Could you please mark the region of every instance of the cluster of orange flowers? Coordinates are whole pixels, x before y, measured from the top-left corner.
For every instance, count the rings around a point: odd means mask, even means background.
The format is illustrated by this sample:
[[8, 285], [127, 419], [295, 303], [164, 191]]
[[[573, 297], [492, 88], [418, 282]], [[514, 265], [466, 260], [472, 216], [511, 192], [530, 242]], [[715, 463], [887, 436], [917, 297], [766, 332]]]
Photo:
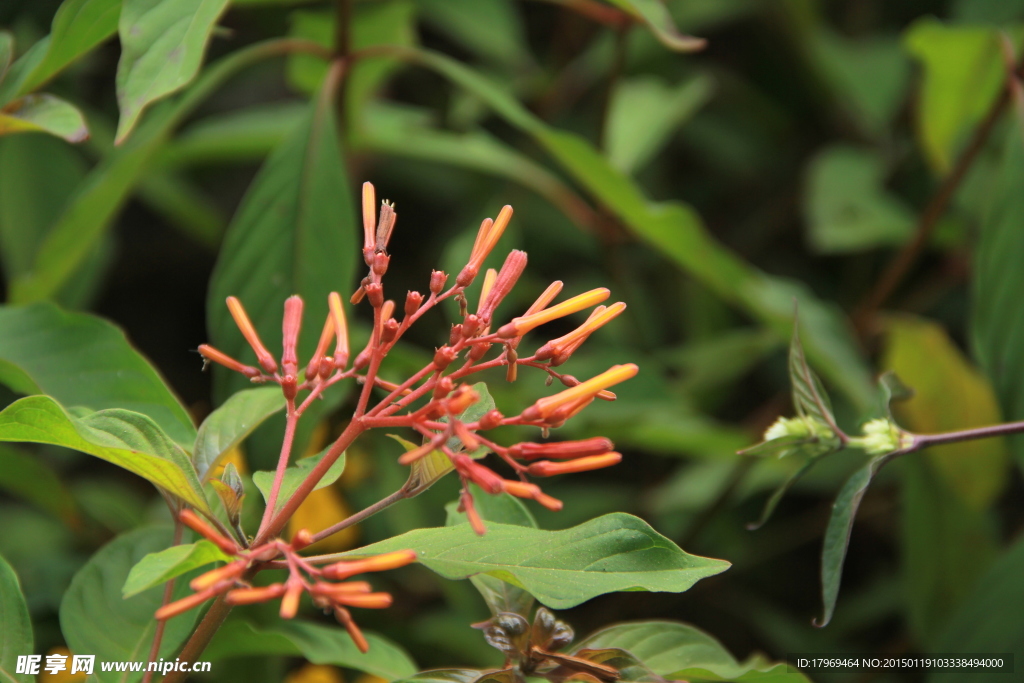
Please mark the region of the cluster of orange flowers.
[[[296, 351], [304, 302], [293, 295], [284, 304], [283, 351], [279, 363], [266, 348], [238, 299], [229, 296], [226, 304], [245, 339], [255, 352], [257, 365], [247, 365], [204, 343], [199, 349], [204, 358], [244, 374], [254, 382], [278, 382], [289, 404], [289, 415], [297, 415], [332, 384], [351, 377], [364, 385], [355, 413], [332, 453], [338, 454], [363, 430], [380, 427], [408, 427], [423, 435], [423, 445], [402, 455], [399, 462], [409, 465], [437, 450], [445, 453], [463, 483], [461, 506], [476, 533], [484, 534], [484, 524], [477, 513], [467, 484], [472, 481], [490, 494], [504, 493], [531, 499], [555, 511], [563, 505], [527, 479], [598, 469], [618, 463], [622, 459], [609, 439], [596, 438], [567, 442], [529, 443], [501, 446], [480, 433], [505, 425], [531, 425], [547, 430], [562, 425], [596, 399], [615, 400], [609, 388], [637, 374], [636, 364], [617, 365], [586, 381], [556, 371], [594, 332], [623, 312], [625, 303], [603, 304], [611, 292], [604, 288], [594, 289], [551, 305], [564, 286], [558, 280], [550, 285], [523, 314], [492, 330], [492, 316], [516, 284], [528, 261], [525, 251], [511, 250], [500, 269], [486, 269], [477, 309], [471, 313], [464, 291], [477, 277], [512, 217], [512, 208], [506, 205], [495, 219], [483, 220], [466, 265], [447, 289], [448, 274], [433, 270], [426, 294], [408, 291], [401, 309], [385, 295], [382, 281], [391, 260], [386, 250], [398, 215], [386, 200], [377, 215], [374, 186], [366, 182], [363, 195], [364, 260], [369, 270], [350, 300], [353, 305], [366, 300], [374, 311], [373, 331], [366, 346], [352, 358], [342, 297], [336, 292], [328, 295], [329, 312], [313, 356], [301, 372]], [[463, 379], [474, 373], [492, 368], [505, 367], [507, 380], [515, 381], [519, 366], [538, 368], [566, 386], [565, 390], [540, 399], [519, 414], [507, 417], [495, 409], [470, 422], [458, 417], [481, 398]], [[452, 326], [448, 343], [437, 349], [429, 365], [399, 384], [378, 377], [381, 362], [407, 329], [426, 312], [449, 297], [460, 303], [461, 322]], [[235, 589], [230, 595], [260, 598], [283, 597], [282, 615], [287, 616], [298, 593], [305, 588], [317, 600], [354, 598], [351, 589], [326, 589], [302, 583], [294, 569], [288, 583], [272, 589]], [[522, 337], [539, 326], [592, 307], [589, 317], [572, 332], [546, 342], [528, 357], [519, 353]], [[199, 583], [205, 595], [225, 581], [236, 579], [252, 566], [254, 549], [239, 551], [232, 570]], [[276, 541], [260, 546], [260, 553], [283, 555], [287, 564], [305, 570], [295, 544]], [[513, 469], [517, 477], [507, 480], [472, 456], [483, 449], [493, 452]], [[373, 406], [370, 396], [374, 386], [389, 393]], [[374, 601], [364, 597], [345, 604], [363, 603]], [[449, 447], [454, 437], [462, 447]], [[499, 354], [487, 359], [493, 348]], [[300, 402], [299, 392], [309, 392]]]

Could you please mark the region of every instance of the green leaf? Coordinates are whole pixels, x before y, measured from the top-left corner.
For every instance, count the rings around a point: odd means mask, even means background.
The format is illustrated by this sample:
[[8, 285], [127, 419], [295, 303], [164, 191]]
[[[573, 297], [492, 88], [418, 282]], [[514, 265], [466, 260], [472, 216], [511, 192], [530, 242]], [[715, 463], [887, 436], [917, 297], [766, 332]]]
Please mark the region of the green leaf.
[[756, 656], [741, 664], [713, 637], [687, 624], [669, 621], [645, 621], [619, 624], [599, 630], [580, 641], [574, 649], [620, 648], [630, 653], [657, 675], [670, 679], [684, 678], [694, 683], [701, 681], [735, 681], [745, 683], [807, 683], [808, 679], [801, 673], [792, 671], [784, 664], [769, 662]]
[[36, 89], [73, 62], [113, 35], [116, 30], [122, 0], [67, 0], [60, 5], [52, 22], [50, 35], [39, 41], [12, 66], [0, 88], [0, 105]]
[[[7, 136], [0, 141], [0, 176], [5, 180], [0, 186], [0, 254], [6, 281], [10, 284], [30, 273], [38, 251], [49, 230], [69, 202], [87, 173], [88, 168], [79, 150], [52, 136], [38, 135]], [[55, 300], [66, 308], [83, 308], [97, 292], [108, 261], [109, 239], [100, 239], [62, 288], [55, 295]]]
[[15, 448], [4, 445], [0, 447], [0, 490], [26, 501], [51, 514], [55, 517], [71, 524], [76, 522], [77, 512], [71, 493], [52, 468], [36, 454], [31, 454]]
[[[947, 621], [942, 634], [935, 643], [936, 650], [945, 653], [1013, 653], [1019, 658], [1019, 653], [1024, 652], [1024, 620], [1020, 619], [1020, 605], [1024, 603], [1024, 583], [1019, 579], [1024, 573], [1024, 539], [1018, 539], [1002, 554], [970, 591]], [[932, 672], [927, 679], [927, 683], [997, 683], [1008, 679], [1008, 675], [979, 669], [974, 671]], [[1020, 667], [1019, 661], [1014, 665]]]
[[623, 173], [631, 174], [641, 169], [665, 146], [673, 133], [699, 110], [711, 98], [714, 84], [709, 76], [697, 76], [672, 87], [656, 77], [640, 76], [621, 81], [616, 88], [611, 101], [605, 133], [604, 147], [611, 165]]
[[419, 17], [429, 25], [487, 61], [511, 70], [518, 69], [530, 64], [532, 60], [528, 47], [521, 15], [515, 4], [509, 0], [417, 0], [416, 5]]
[[134, 127], [143, 110], [155, 101], [181, 89], [194, 79], [199, 70], [207, 44], [218, 19], [228, 5], [228, 0], [123, 0], [119, 23], [119, 32], [122, 49], [117, 71], [117, 93], [120, 112], [116, 141], [121, 142]]
[[[487, 494], [474, 484], [470, 484], [470, 488], [478, 514], [485, 521], [537, 529], [538, 525], [531, 512], [521, 500], [506, 493], [495, 495]], [[482, 574], [470, 577], [470, 580], [483, 597], [493, 615], [503, 612], [512, 612], [528, 617], [534, 601], [532, 596], [524, 590], [498, 578]], [[454, 501], [446, 505], [446, 526], [455, 526], [467, 522], [466, 515], [458, 510], [459, 501]]]
[[130, 346], [122, 331], [108, 322], [88, 314], [65, 312], [50, 304], [37, 304], [25, 307], [0, 307], [0, 382], [21, 394], [45, 393], [68, 408], [82, 406], [94, 410], [121, 408], [146, 415], [180, 445], [190, 449], [196, 434], [190, 416], [150, 364]]
[[810, 367], [807, 361], [801, 341], [799, 320], [795, 319], [793, 332], [789, 352], [788, 365], [793, 404], [799, 416], [805, 418], [810, 418], [828, 426], [834, 433], [838, 432], [829, 399], [820, 380]]
[[991, 510], [978, 508], [968, 502], [953, 488], [930, 450], [905, 459], [901, 464], [903, 483], [901, 494], [902, 530], [902, 569], [908, 624], [920, 641], [929, 649], [937, 645], [935, 640], [956, 608], [997, 555], [999, 547], [997, 519]]
[[123, 597], [127, 599], [190, 571], [214, 562], [228, 562], [231, 558], [210, 541], [204, 539], [194, 543], [172, 546], [163, 550], [148, 554], [132, 567], [122, 588]]
[[57, 97], [47, 94], [28, 95], [5, 106], [0, 112], [0, 136], [20, 133], [41, 132], [53, 135], [72, 143], [78, 143], [88, 138], [89, 132], [81, 112], [71, 104]]
[[873, 477], [881, 466], [889, 460], [889, 456], [881, 456], [872, 459], [855, 472], [843, 485], [833, 505], [824, 540], [822, 554], [821, 575], [824, 610], [822, 619], [814, 621], [816, 626], [823, 627], [829, 623], [833, 615], [839, 591], [843, 568], [855, 517], [861, 501]]
[[[747, 530], [756, 530], [763, 526], [770, 518], [779, 503], [790, 489], [825, 456], [834, 453], [833, 449], [824, 450], [819, 447], [809, 448], [805, 445], [801, 448], [796, 449], [807, 459], [778, 486], [767, 500], [758, 520], [747, 525]], [[753, 451], [747, 451], [748, 455]]]
[[885, 170], [882, 159], [874, 152], [845, 145], [834, 145], [826, 148], [813, 159], [808, 170], [804, 210], [810, 244], [819, 253], [847, 253], [889, 245], [899, 245], [905, 242], [913, 230], [914, 214], [907, 206], [884, 189]]
[[[299, 357], [309, 358], [328, 313], [327, 295], [332, 291], [346, 292], [353, 286], [357, 251], [354, 210], [336, 128], [332, 93], [323, 91], [311, 105], [303, 122], [269, 157], [249, 189], [226, 233], [210, 285], [208, 300], [208, 326], [214, 346], [244, 362], [253, 355], [223, 303], [228, 295], [237, 296], [248, 308], [251, 319], [267, 348], [280, 348], [282, 303], [290, 295], [299, 294], [305, 301]], [[218, 372], [215, 376], [215, 393], [222, 401], [235, 390], [248, 384], [243, 376]]]
[[[98, 661], [95, 670], [96, 679], [103, 683], [134, 681], [142, 678], [142, 673], [102, 672], [99, 661], [147, 661], [157, 623], [153, 616], [162, 603], [163, 588], [154, 588], [128, 599], [123, 598], [121, 590], [132, 568], [145, 556], [168, 547], [172, 541], [171, 528], [163, 526], [141, 528], [119, 536], [96, 552], [75, 576], [60, 605], [60, 622], [65, 641], [72, 652], [95, 654]], [[192, 631], [198, 614], [198, 608], [167, 620], [159, 655], [171, 660]], [[179, 599], [191, 593], [186, 580], [176, 583], [173, 599]]]
[[801, 285], [762, 273], [713, 240], [692, 208], [677, 202], [651, 203], [631, 180], [617, 171], [584, 139], [571, 133], [550, 128], [497, 85], [456, 61], [438, 53], [421, 50], [403, 50], [398, 53], [438, 72], [479, 97], [511, 125], [529, 134], [585, 188], [639, 237], [655, 246], [661, 253], [722, 298], [740, 307], [773, 329], [781, 336], [788, 336], [791, 327], [793, 299], [798, 298], [804, 326], [805, 344], [812, 359], [860, 410], [866, 410], [871, 406], [874, 395], [869, 373], [838, 310], [833, 305], [824, 303]]
[[232, 74], [256, 61], [277, 53], [281, 48], [280, 41], [267, 41], [238, 50], [209, 67], [192, 87], [172, 103], [168, 102], [152, 113], [129, 140], [115, 149], [96, 165], [74, 196], [55, 220], [28, 271], [13, 282], [8, 293], [12, 302], [29, 303], [52, 297], [66, 285], [69, 279], [93, 253], [119, 210], [133, 190], [140, 184], [153, 157], [184, 118], [211, 92], [215, 90]]
[[305, 120], [308, 107], [305, 103], [287, 102], [255, 106], [210, 116], [201, 119], [183, 129], [179, 135], [163, 149], [160, 155], [160, 163], [174, 167], [197, 164], [218, 164], [244, 161], [261, 160]]
[[33, 683], [35, 676], [15, 673], [18, 655], [33, 654], [33, 636], [32, 625], [19, 580], [13, 568], [0, 556], [0, 683]]
[[272, 626], [258, 627], [241, 620], [229, 620], [217, 633], [204, 654], [204, 660], [215, 661], [232, 657], [273, 655], [300, 656], [315, 664], [326, 664], [355, 669], [390, 681], [407, 678], [417, 671], [415, 664], [402, 648], [381, 636], [370, 632], [365, 633], [370, 646], [366, 654], [360, 653], [344, 629], [296, 621], [275, 621]]
[[672, 50], [682, 52], [691, 52], [703, 49], [707, 45], [704, 39], [682, 34], [676, 27], [673, 19], [666, 5], [658, 0], [610, 0], [610, 3], [617, 6], [646, 24], [662, 44]]
[[461, 579], [482, 573], [501, 579], [526, 590], [544, 604], [554, 609], [570, 608], [604, 593], [635, 590], [681, 592], [689, 589], [696, 581], [722, 572], [730, 566], [726, 561], [689, 555], [637, 517], [614, 512], [566, 530], [550, 531], [492, 523], [483, 537], [477, 537], [468, 524], [453, 527], [418, 529], [346, 554], [363, 556], [410, 548], [417, 551], [420, 562], [447, 579]]
[[[904, 33], [904, 44], [907, 50], [923, 64], [924, 76], [917, 111], [917, 134], [928, 159], [935, 170], [943, 174], [949, 171], [968, 134], [984, 116], [998, 95], [1005, 76], [1005, 68], [1000, 52], [998, 31], [993, 27], [954, 25], [945, 25], [933, 17], [925, 17], [914, 22]], [[1014, 42], [1019, 43], [1019, 32]]]
[[186, 453], [167, 436], [155, 422], [145, 415], [121, 409], [111, 409], [89, 413], [81, 417], [73, 417], [58, 403], [48, 396], [31, 396], [14, 402], [0, 413], [0, 441], [10, 441], [43, 443], [74, 449], [100, 458], [124, 468], [148, 480], [160, 488], [201, 510], [210, 511], [197, 476]]
[[421, 683], [474, 683], [487, 672], [483, 670], [475, 669], [435, 669], [418, 673], [403, 679], [400, 683], [412, 682]]
[[[286, 469], [277, 500], [277, 509], [279, 510], [326, 454], [330, 446], [317, 455], [298, 459], [296, 464]], [[313, 490], [318, 490], [331, 485], [345, 472], [346, 456], [343, 452], [325, 473]], [[268, 500], [275, 476], [275, 471], [259, 471], [253, 473], [252, 479], [266, 500]]]
[[[992, 190], [982, 224], [973, 267], [971, 339], [974, 352], [996, 392], [1005, 420], [1024, 420], [1024, 329], [1018, 323], [1018, 316], [1009, 314], [1019, 308], [1020, 292], [1024, 290], [1024, 269], [1019, 267], [1024, 260], [1024, 233], [1019, 229], [1024, 219], [1024, 194], [1018, 190], [1024, 183], [1024, 143], [1019, 126], [1013, 125], [1003, 145], [1003, 156], [995, 171]], [[1024, 467], [1024, 437], [1017, 436], [1009, 439], [1018, 467]]]
[[208, 416], [199, 428], [193, 452], [193, 462], [201, 479], [208, 479], [220, 463], [221, 458], [242, 441], [258, 426], [269, 417], [284, 408], [285, 402], [281, 389], [276, 385], [272, 387], [255, 388], [241, 391], [233, 395], [223, 405]]
[[0, 31], [0, 84], [4, 80], [7, 71], [13, 58], [15, 44], [13, 35], [7, 31]]

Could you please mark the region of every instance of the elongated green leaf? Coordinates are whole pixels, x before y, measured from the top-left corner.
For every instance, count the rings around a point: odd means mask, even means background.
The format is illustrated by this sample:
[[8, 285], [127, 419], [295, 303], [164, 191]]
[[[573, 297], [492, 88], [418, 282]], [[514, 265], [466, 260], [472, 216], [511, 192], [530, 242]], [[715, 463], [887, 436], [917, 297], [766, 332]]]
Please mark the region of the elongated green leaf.
[[246, 390], [236, 393], [219, 408], [209, 415], [199, 428], [193, 453], [193, 462], [201, 479], [207, 479], [216, 468], [221, 458], [232, 448], [241, 442], [260, 424], [271, 415], [283, 409], [285, 404], [283, 394], [278, 386]]
[[122, 141], [134, 127], [144, 108], [155, 101], [181, 89], [195, 77], [199, 70], [208, 41], [219, 17], [227, 7], [229, 0], [124, 0], [118, 24], [122, 51], [117, 74], [117, 89], [120, 115], [116, 140]]
[[33, 634], [31, 621], [18, 578], [14, 571], [4, 558], [0, 556], [0, 683], [33, 683], [35, 676], [15, 673], [18, 655], [33, 654]]
[[282, 52], [282, 42], [268, 41], [236, 51], [208, 68], [202, 77], [178, 99], [164, 104], [154, 111], [130, 139], [107, 156], [93, 170], [49, 230], [30, 269], [12, 283], [9, 294], [11, 302], [28, 303], [53, 297], [93, 252], [131, 192], [145, 176], [145, 169], [174, 129], [205, 97], [234, 73], [258, 60]]
[[14, 37], [9, 31], [0, 31], [0, 84], [4, 80], [7, 71], [13, 58], [14, 50]]
[[[102, 672], [99, 661], [145, 661], [149, 654], [157, 623], [153, 616], [162, 603], [163, 588], [154, 588], [128, 599], [123, 598], [121, 590], [132, 568], [145, 556], [168, 547], [172, 541], [171, 528], [163, 526], [149, 526], [119, 536], [98, 551], [76, 574], [63, 598], [60, 608], [61, 629], [69, 649], [76, 653], [96, 654], [95, 677], [103, 683], [137, 681], [143, 673]], [[172, 659], [180, 646], [190, 634], [199, 611], [193, 609], [167, 621], [159, 656]], [[179, 581], [175, 588], [174, 599], [180, 598], [191, 593], [186, 581]]]
[[[210, 285], [208, 303], [208, 325], [214, 346], [243, 361], [252, 355], [223, 303], [228, 295], [235, 295], [248, 307], [251, 319], [268, 348], [280, 348], [281, 312], [285, 298], [296, 293], [305, 299], [303, 326], [308, 332], [300, 338], [299, 357], [309, 358], [328, 312], [327, 297], [331, 291], [347, 292], [352, 286], [357, 249], [354, 212], [337, 134], [331, 94], [323, 91], [310, 107], [304, 122], [271, 155], [254, 181], [228, 229]], [[245, 386], [245, 377], [220, 372], [215, 377], [215, 392], [222, 401], [235, 389]]]
[[622, 81], [616, 89], [610, 107], [604, 142], [610, 164], [623, 173], [630, 174], [640, 169], [656, 155], [669, 140], [672, 133], [711, 98], [713, 84], [708, 76], [698, 76], [673, 87], [654, 77], [638, 77]]
[[72, 524], [76, 519], [77, 512], [71, 493], [51, 466], [37, 456], [3, 444], [0, 448], [0, 490], [30, 503], [60, 519]]
[[55, 96], [46, 94], [26, 96], [5, 106], [0, 112], [0, 136], [19, 133], [44, 132], [64, 139], [75, 144], [88, 138], [89, 132], [81, 112], [69, 103]]
[[446, 578], [460, 579], [483, 573], [506, 581], [526, 590], [545, 605], [555, 609], [569, 608], [604, 593], [634, 590], [680, 592], [687, 590], [698, 580], [720, 573], [730, 566], [726, 561], [689, 555], [637, 517], [614, 512], [566, 530], [550, 531], [492, 523], [483, 537], [477, 537], [468, 524], [453, 527], [420, 529], [353, 551], [350, 555], [368, 555], [409, 548], [417, 551], [423, 564]]
[[672, 17], [664, 3], [657, 0], [610, 0], [610, 2], [643, 21], [659, 40], [667, 47], [673, 50], [683, 52], [691, 52], [700, 50], [707, 44], [704, 39], [682, 34], [676, 27]]
[[822, 627], [829, 623], [833, 615], [841, 581], [843, 567], [857, 510], [864, 495], [873, 477], [878, 470], [889, 458], [884, 456], [874, 458], [858, 470], [845, 482], [834, 503], [823, 542], [821, 573], [824, 613], [821, 619], [815, 621], [815, 625]]
[[[294, 466], [286, 469], [277, 500], [277, 509], [280, 509], [328, 451], [329, 447], [317, 455], [299, 459]], [[343, 474], [346, 462], [346, 456], [343, 452], [340, 457], [335, 461], [320, 480], [313, 490], [318, 490], [331, 485]], [[276, 472], [270, 471], [260, 471], [253, 473], [252, 480], [263, 495], [265, 500], [269, 500], [269, 496]]]
[[67, 0], [61, 4], [52, 22], [50, 35], [37, 43], [14, 64], [0, 88], [0, 105], [36, 89], [70, 64], [113, 35], [116, 30], [122, 0]]
[[0, 441], [15, 441], [52, 444], [88, 453], [124, 468], [144, 478], [173, 495], [202, 510], [209, 510], [197, 476], [186, 453], [167, 436], [154, 421], [144, 415], [121, 409], [110, 409], [87, 414], [83, 417], [73, 417], [59, 404], [48, 396], [31, 396], [14, 402], [0, 413]]
[[204, 659], [215, 661], [230, 657], [272, 655], [302, 656], [314, 664], [328, 664], [359, 670], [391, 681], [410, 677], [417, 669], [408, 654], [397, 645], [375, 633], [365, 633], [370, 647], [366, 655], [360, 652], [342, 628], [308, 623], [279, 621], [268, 627], [258, 627], [241, 620], [229, 620], [219, 631], [204, 654]]
[[[1024, 258], [1024, 235], [1019, 227], [1024, 219], [1024, 193], [1018, 191], [1024, 181], [1024, 143], [1019, 126], [1013, 125], [1002, 147], [1003, 157], [997, 169], [975, 256], [972, 300], [973, 318], [971, 325], [972, 345], [977, 358], [995, 389], [1005, 420], [1024, 420], [1024, 329], [1017, 314], [1008, 314], [1019, 309], [1019, 294], [1024, 286], [1024, 269], [1018, 267]], [[1019, 467], [1024, 467], [1024, 437], [1016, 436], [1009, 440], [1013, 454]]]
[[802, 417], [816, 420], [836, 431], [836, 425], [829, 398], [816, 374], [811, 369], [807, 362], [801, 340], [798, 320], [796, 320], [790, 345], [788, 362], [793, 404], [798, 414]]
[[495, 84], [456, 61], [438, 53], [421, 50], [394, 50], [438, 72], [478, 96], [509, 123], [529, 134], [585, 188], [639, 237], [655, 246], [667, 257], [724, 299], [739, 306], [783, 336], [789, 335], [794, 297], [799, 301], [804, 330], [804, 342], [810, 357], [835, 385], [841, 389], [859, 409], [866, 410], [871, 406], [874, 396], [869, 373], [853, 342], [851, 334], [836, 308], [817, 299], [809, 290], [793, 282], [767, 275], [755, 269], [712, 239], [691, 207], [677, 202], [651, 203], [631, 180], [617, 171], [585, 140], [574, 134], [550, 128]]
[[801, 466], [784, 480], [773, 492], [766, 502], [761, 515], [758, 520], [747, 525], [747, 530], [756, 530], [763, 526], [770, 518], [779, 503], [790, 489], [823, 457], [831, 453], [831, 449], [822, 451], [819, 447], [808, 453], [806, 448], [800, 450], [804, 452], [806, 459]]
[[121, 408], [146, 415], [174, 440], [185, 448], [191, 448], [196, 432], [188, 414], [151, 365], [131, 347], [120, 330], [102, 319], [86, 314], [64, 312], [49, 303], [24, 307], [0, 307], [0, 382], [21, 394], [45, 393], [66, 407], [82, 406], [94, 410]]
[[574, 650], [608, 648], [620, 648], [630, 653], [655, 673], [670, 680], [684, 678], [695, 683], [702, 681], [724, 681], [778, 683], [807, 683], [808, 679], [799, 672], [788, 671], [785, 664], [775, 663], [756, 657], [742, 663], [737, 661], [718, 641], [707, 634], [687, 624], [669, 621], [646, 621], [619, 624], [594, 632], [575, 645]]
[[160, 162], [174, 167], [195, 164], [228, 163], [242, 161], [261, 160], [305, 120], [307, 111], [305, 103], [288, 102], [257, 106], [210, 116], [199, 120], [185, 128], [160, 154]]
[[214, 562], [225, 562], [231, 560], [220, 548], [210, 541], [204, 539], [194, 543], [172, 546], [164, 550], [148, 554], [132, 567], [122, 588], [123, 597], [127, 599], [176, 577]]
[[[1014, 665], [1019, 672], [1019, 653], [1024, 652], [1024, 620], [1020, 619], [1019, 605], [1024, 604], [1024, 581], [1019, 580], [1024, 573], [1024, 539], [1017, 539], [996, 561], [974, 586], [947, 621], [935, 646], [937, 651], [948, 653], [1013, 653], [1017, 656]], [[944, 672], [935, 670], [928, 676], [927, 683], [996, 683], [1013, 678], [1012, 674], [982, 669], [971, 671]]]

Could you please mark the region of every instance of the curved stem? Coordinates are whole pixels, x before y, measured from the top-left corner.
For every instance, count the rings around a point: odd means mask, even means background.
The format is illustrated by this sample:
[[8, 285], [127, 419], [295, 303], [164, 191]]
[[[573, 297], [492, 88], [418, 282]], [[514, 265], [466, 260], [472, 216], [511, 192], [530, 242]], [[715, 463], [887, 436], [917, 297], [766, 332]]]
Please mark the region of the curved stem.
[[[393, 504], [409, 496], [404, 486], [403, 487], [381, 500], [356, 513], [328, 528], [316, 533], [313, 537], [313, 543], [317, 542], [356, 524], [383, 510]], [[314, 558], [306, 558], [309, 560]]]
[[1024, 433], [1024, 421], [1016, 421], [996, 425], [934, 434], [911, 434], [912, 444], [903, 451], [909, 453], [931, 446], [980, 439]]
[[[159, 653], [166, 625], [166, 620], [159, 620], [157, 624], [147, 663], [147, 669], [141, 683], [149, 683], [152, 679], [154, 671], [148, 665], [157, 660]], [[161, 605], [165, 606], [170, 603], [173, 593], [176, 580], [172, 579], [166, 583]], [[172, 543], [172, 547], [180, 544], [182, 540], [184, 526], [181, 521], [176, 519]], [[172, 515], [175, 513], [172, 507]]]
[[273, 516], [273, 512], [276, 508], [285, 473], [289, 463], [299, 416], [296, 412], [294, 399], [287, 399], [287, 409], [286, 426], [274, 480], [268, 496], [267, 503], [258, 534], [263, 532]]
[[[222, 594], [215, 600], [182, 650], [178, 657], [183, 663], [192, 664], [200, 657], [207, 646], [228, 615], [232, 608], [226, 601], [225, 596]], [[187, 676], [189, 672], [177, 671], [172, 671], [164, 678], [162, 683], [181, 683]]]

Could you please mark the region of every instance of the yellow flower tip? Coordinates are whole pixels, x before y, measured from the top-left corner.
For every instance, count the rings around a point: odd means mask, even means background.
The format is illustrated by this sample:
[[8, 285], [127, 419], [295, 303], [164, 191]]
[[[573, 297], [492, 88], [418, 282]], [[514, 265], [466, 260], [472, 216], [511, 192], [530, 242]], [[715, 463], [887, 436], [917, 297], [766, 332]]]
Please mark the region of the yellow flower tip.
[[[364, 236], [364, 245], [363, 250], [365, 259], [369, 259], [375, 248], [376, 208], [376, 196], [375, 189], [372, 183], [368, 182], [364, 182], [362, 189], [362, 212]], [[370, 265], [369, 260], [366, 264]]]
[[282, 599], [279, 614], [282, 619], [291, 619], [296, 616], [303, 587], [302, 583], [295, 581], [288, 581], [284, 595]]
[[326, 356], [327, 349], [335, 334], [335, 326], [332, 314], [329, 312], [327, 316], [315, 351], [306, 368], [305, 373], [307, 380], [312, 380], [319, 374], [320, 366]]
[[590, 401], [601, 391], [634, 377], [638, 371], [638, 365], [630, 363], [614, 366], [605, 372], [577, 385], [562, 391], [557, 394], [540, 399], [522, 414], [525, 419], [530, 420], [545, 419], [553, 416], [558, 409], [569, 406], [569, 413], [563, 416], [559, 413], [558, 417], [564, 420], [580, 411], [585, 405], [575, 405], [582, 401]]
[[329, 296], [329, 303], [330, 315], [337, 340], [334, 355], [334, 365], [341, 370], [347, 365], [350, 353], [347, 323], [340, 295], [336, 292], [331, 292]]
[[585, 322], [574, 330], [559, 338], [549, 341], [538, 350], [535, 355], [537, 360], [543, 360], [551, 358], [558, 358], [552, 365], [560, 365], [594, 332], [621, 314], [626, 309], [626, 304], [622, 302], [617, 302], [609, 306], [597, 306]]
[[610, 291], [606, 288], [597, 288], [580, 294], [556, 305], [533, 313], [516, 318], [498, 330], [497, 334], [504, 338], [511, 338], [521, 336], [541, 325], [556, 319], [572, 314], [589, 307], [602, 303], [610, 296]]
[[545, 309], [561, 291], [563, 287], [563, 282], [556, 280], [549, 285], [527, 310], [522, 317], [526, 317]]
[[275, 373], [278, 369], [277, 364], [273, 357], [263, 344], [245, 310], [240, 301], [235, 296], [229, 296], [226, 300], [229, 311], [247, 343], [253, 348], [260, 366], [268, 373]]
[[484, 307], [488, 300], [490, 294], [498, 275], [497, 270], [493, 268], [489, 268], [486, 272], [481, 290], [479, 304], [477, 311], [478, 315], [483, 311]]
[[603, 454], [588, 456], [562, 462], [540, 461], [534, 463], [529, 466], [527, 471], [530, 475], [542, 477], [581, 472], [599, 469], [615, 465], [621, 462], [622, 456], [617, 452], [609, 452]]

